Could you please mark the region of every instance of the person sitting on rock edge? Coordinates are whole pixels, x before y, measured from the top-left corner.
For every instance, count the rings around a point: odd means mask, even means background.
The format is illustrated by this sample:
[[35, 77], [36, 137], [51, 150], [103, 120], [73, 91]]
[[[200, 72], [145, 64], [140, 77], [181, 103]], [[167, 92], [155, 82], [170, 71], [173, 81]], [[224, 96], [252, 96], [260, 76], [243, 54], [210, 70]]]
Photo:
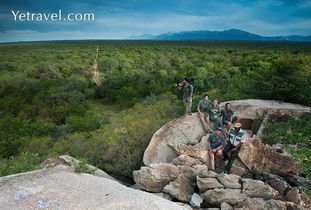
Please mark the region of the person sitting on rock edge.
[[192, 84], [190, 84], [191, 80], [187, 78], [183, 78], [185, 79], [180, 83], [175, 86], [180, 90], [183, 91], [183, 103], [185, 107], [185, 115], [190, 114], [188, 115], [192, 115], [191, 110], [192, 106], [193, 88]]
[[238, 116], [234, 116], [234, 112], [231, 108], [231, 104], [230, 103], [226, 103], [224, 109], [221, 109], [221, 115], [220, 115], [222, 118], [222, 123], [226, 128], [227, 131], [229, 131], [231, 127], [232, 123], [238, 122], [240, 121], [240, 117]]
[[223, 125], [220, 118], [221, 111], [219, 106], [218, 103], [218, 99], [214, 99], [212, 104], [209, 107], [209, 118], [213, 123], [214, 121], [214, 129], [218, 128], [219, 127], [223, 127]]
[[[224, 172], [229, 174], [229, 172], [234, 162], [234, 161], [238, 155], [242, 144], [246, 142], [246, 137], [245, 133], [241, 128], [241, 123], [236, 123], [234, 126], [234, 128], [231, 128], [229, 132], [229, 140], [222, 152], [223, 152], [224, 159], [225, 161], [228, 160], [227, 164], [226, 164]], [[229, 152], [231, 152], [230, 157], [228, 155]]]
[[201, 121], [203, 127], [205, 131], [206, 132], [210, 132], [210, 134], [213, 130], [208, 126], [208, 120], [209, 122], [208, 116], [209, 118], [208, 112], [209, 114], [209, 108], [212, 102], [209, 99], [209, 95], [207, 94], [205, 94], [199, 102], [197, 106], [197, 111]]
[[223, 128], [222, 127], [218, 127], [215, 132], [212, 133], [209, 137], [207, 141], [207, 145], [210, 159], [211, 167], [214, 172], [215, 169], [215, 157], [221, 158], [222, 156], [222, 149], [224, 146], [226, 137], [222, 133]]

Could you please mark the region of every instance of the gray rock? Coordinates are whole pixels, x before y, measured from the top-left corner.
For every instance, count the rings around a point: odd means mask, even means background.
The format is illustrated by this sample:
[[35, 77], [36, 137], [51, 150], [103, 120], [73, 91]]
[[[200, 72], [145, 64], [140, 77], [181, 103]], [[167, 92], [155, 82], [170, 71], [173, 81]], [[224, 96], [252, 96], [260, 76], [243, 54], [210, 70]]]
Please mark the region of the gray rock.
[[269, 185], [274, 189], [278, 191], [281, 195], [285, 195], [284, 194], [286, 190], [286, 189], [290, 187], [288, 183], [286, 181], [279, 178], [275, 178], [271, 179], [265, 182]]
[[283, 144], [279, 143], [272, 145], [272, 149], [277, 152], [280, 153], [284, 153], [284, 148]]
[[285, 202], [278, 200], [267, 200], [265, 206], [266, 209], [277, 210], [287, 210], [287, 207], [286, 202]]
[[224, 188], [224, 186], [218, 182], [219, 181], [215, 178], [205, 178], [197, 177], [197, 185], [200, 191], [201, 192], [205, 192], [207, 190], [217, 188]]
[[[30, 172], [19, 174], [13, 176], [5, 177], [5, 181], [0, 186], [0, 196], [1, 210], [18, 210], [43, 208], [48, 209], [101, 209], [105, 210], [116, 209], [132, 210], [133, 209], [164, 210], [171, 209], [180, 210], [185, 208], [167, 200], [149, 193], [127, 187], [117, 182], [110, 179], [83, 173], [79, 174], [74, 172], [73, 168], [67, 167], [57, 167], [53, 168], [47, 168]], [[23, 194], [27, 196], [16, 196]]]
[[179, 174], [179, 170], [178, 170], [177, 166], [176, 166], [172, 164], [163, 163], [161, 164], [153, 164], [148, 167], [147, 166], [143, 167], [139, 170], [133, 172], [133, 178], [136, 184], [141, 188], [147, 191], [154, 192], [161, 192], [164, 187], [165, 186], [171, 181], [175, 179]]
[[238, 203], [239, 202], [243, 201], [246, 197], [246, 196], [240, 193], [242, 192], [238, 189], [222, 189], [214, 188], [216, 189], [208, 190], [202, 195], [202, 196], [204, 200], [208, 203], [212, 205], [221, 205], [221, 203], [226, 202], [231, 205], [234, 205]]
[[193, 210], [193, 208], [189, 205], [185, 203], [179, 202], [174, 202], [174, 203], [179, 205], [179, 206], [183, 207], [183, 209], [189, 210]]
[[299, 189], [297, 187], [293, 187], [287, 192], [286, 197], [287, 200], [299, 205], [300, 205], [301, 201], [301, 196], [299, 192]]
[[181, 154], [186, 155], [199, 160], [204, 163], [206, 163], [208, 160], [208, 154], [206, 150], [207, 149], [202, 148], [199, 144], [193, 146], [184, 144], [180, 144], [176, 145], [172, 145], [172, 147], [178, 155], [183, 155]]
[[265, 203], [264, 199], [260, 198], [248, 198], [250, 197], [247, 198], [240, 202], [238, 202], [237, 207], [239, 207], [243, 209], [252, 210], [266, 209], [265, 208]]
[[191, 167], [195, 170], [195, 172], [196, 176], [203, 177], [207, 177], [209, 172], [208, 169], [207, 165], [203, 164], [204, 165], [195, 165]]
[[270, 210], [285, 210], [287, 209], [286, 202], [285, 202], [278, 200], [273, 200], [273, 199], [265, 201], [264, 199], [260, 198], [247, 198], [241, 202], [238, 203], [237, 206], [244, 209], [251, 210], [265, 209]]
[[233, 210], [232, 206], [225, 202], [221, 203], [221, 210]]
[[155, 195], [163, 198], [171, 201], [173, 198], [170, 194], [165, 193], [161, 192], [162, 193], [151, 193]]
[[190, 202], [191, 206], [196, 207], [194, 208], [198, 208], [200, 207], [202, 202], [203, 202], [203, 200], [200, 195], [199, 195], [196, 193], [194, 193], [191, 197]]
[[195, 181], [196, 177], [196, 170], [194, 168], [187, 166], [177, 166], [178, 170], [179, 170], [179, 174], [183, 174], [188, 177], [191, 181]]
[[173, 164], [177, 165], [181, 165], [190, 166], [203, 164], [200, 160], [190, 157], [186, 155], [183, 155], [183, 154], [179, 156], [173, 160]]
[[270, 173], [275, 174], [281, 176], [285, 176], [291, 173], [297, 174], [300, 168], [300, 167], [293, 159], [290, 155], [287, 155], [283, 153], [278, 153], [274, 151], [271, 147], [262, 143], [261, 139], [257, 138], [244, 143], [242, 146], [238, 156], [241, 161], [252, 173], [257, 174]]
[[222, 173], [224, 174], [220, 174], [217, 178], [220, 183], [226, 188], [237, 189], [241, 189], [240, 178], [241, 177], [233, 174], [228, 175], [230, 174]]
[[267, 184], [263, 182], [258, 180], [244, 179], [243, 180], [243, 193], [248, 196], [254, 198], [262, 198], [266, 200], [269, 199], [274, 199], [278, 197], [278, 192], [271, 187]]
[[176, 153], [173, 148], [180, 144], [195, 144], [199, 143], [203, 135], [205, 135], [205, 132], [200, 121], [199, 117], [196, 113], [189, 116], [183, 116], [172, 121], [168, 123], [158, 130], [153, 136], [147, 148], [144, 153], [143, 161], [146, 166], [153, 163], [170, 163], [173, 159], [177, 157]]
[[164, 187], [163, 192], [170, 194], [170, 195], [179, 200], [184, 202], [189, 201], [191, 196], [194, 192], [194, 187], [191, 181], [188, 177], [183, 174], [180, 174], [175, 180], [170, 182], [169, 184]]

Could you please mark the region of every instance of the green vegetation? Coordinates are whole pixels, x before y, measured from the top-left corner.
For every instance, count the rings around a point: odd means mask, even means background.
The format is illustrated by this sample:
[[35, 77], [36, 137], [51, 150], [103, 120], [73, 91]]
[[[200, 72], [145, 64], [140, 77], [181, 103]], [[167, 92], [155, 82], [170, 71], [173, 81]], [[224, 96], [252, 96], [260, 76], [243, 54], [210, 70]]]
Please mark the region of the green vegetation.
[[10, 159], [6, 159], [0, 160], [0, 176], [4, 176], [6, 175], [20, 173], [32, 170], [35, 170], [40, 168], [39, 166], [40, 160], [37, 154], [36, 154], [29, 152], [22, 152], [22, 153], [16, 156], [12, 156]]
[[75, 171], [79, 173], [85, 173], [94, 174], [96, 170], [96, 168], [93, 169], [88, 166], [88, 164], [89, 164], [87, 159], [85, 158], [79, 158], [79, 163], [75, 165]]
[[[275, 99], [311, 106], [311, 43], [277, 42], [235, 42], [203, 41], [69, 41], [63, 42], [45, 42], [6, 44], [0, 45], [0, 162], [1, 166], [11, 161], [11, 157], [17, 157], [24, 152], [32, 152], [37, 154], [41, 160], [59, 154], [68, 154], [89, 159], [90, 163], [112, 174], [131, 177], [132, 171], [140, 167], [142, 163], [142, 155], [153, 133], [164, 124], [182, 113], [181, 93], [175, 88], [175, 84], [187, 76], [193, 77], [195, 89], [193, 112], [196, 104], [205, 92], [209, 93], [212, 98], [218, 97], [220, 101], [250, 98]], [[92, 82], [92, 67], [97, 45], [99, 49], [98, 60], [101, 84], [99, 87]]]

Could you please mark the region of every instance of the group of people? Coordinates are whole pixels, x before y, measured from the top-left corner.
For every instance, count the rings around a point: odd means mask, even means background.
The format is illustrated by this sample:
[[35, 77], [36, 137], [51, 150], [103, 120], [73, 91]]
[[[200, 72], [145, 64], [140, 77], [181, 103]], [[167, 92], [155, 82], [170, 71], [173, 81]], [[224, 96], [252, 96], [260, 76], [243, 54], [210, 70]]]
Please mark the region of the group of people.
[[[223, 109], [220, 108], [218, 99], [214, 99], [213, 102], [209, 99], [209, 95], [205, 94], [199, 102], [197, 106], [197, 111], [201, 121], [204, 129], [207, 133], [211, 133], [208, 138], [207, 143], [207, 147], [210, 159], [211, 170], [215, 170], [215, 158], [222, 158], [227, 162], [225, 166], [224, 172], [229, 173], [234, 161], [238, 155], [241, 147], [244, 142], [246, 142], [246, 136], [244, 131], [242, 130], [239, 116], [234, 116], [234, 112], [231, 108], [231, 103], [226, 103]], [[176, 85], [179, 90], [183, 91], [183, 101], [185, 108], [185, 115], [191, 115], [192, 102], [193, 92], [193, 86], [189, 78], [185, 78], [182, 82]], [[209, 125], [208, 125], [210, 120], [214, 125], [212, 129]]]

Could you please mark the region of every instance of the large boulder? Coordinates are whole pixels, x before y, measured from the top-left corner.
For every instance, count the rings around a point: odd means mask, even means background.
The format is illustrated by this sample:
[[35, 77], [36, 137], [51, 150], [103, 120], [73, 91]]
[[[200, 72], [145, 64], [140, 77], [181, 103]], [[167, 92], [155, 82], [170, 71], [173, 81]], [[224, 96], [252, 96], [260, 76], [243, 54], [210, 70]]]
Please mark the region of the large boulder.
[[217, 188], [209, 190], [208, 190], [202, 195], [204, 200], [208, 203], [212, 205], [221, 205], [221, 203], [225, 202], [229, 204], [234, 205], [238, 203], [239, 202], [243, 201], [246, 197], [244, 194], [241, 194], [241, 190], [237, 189], [222, 189]]
[[171, 148], [180, 144], [198, 144], [201, 138], [206, 132], [204, 131], [198, 115], [193, 113], [191, 116], [184, 116], [176, 119], [168, 123], [158, 130], [153, 136], [147, 148], [144, 153], [143, 161], [146, 166], [153, 163], [167, 163], [172, 162], [173, 159], [177, 157], [176, 152]]
[[174, 165], [172, 164], [163, 163], [159, 164], [152, 164], [149, 166], [142, 167], [141, 169], [133, 172], [133, 177], [136, 184], [142, 189], [152, 192], [161, 192], [164, 187], [171, 181], [175, 179], [179, 174], [179, 169]]
[[279, 193], [267, 184], [263, 182], [258, 180], [244, 179], [243, 180], [243, 193], [248, 196], [254, 198], [262, 198], [266, 200], [269, 199], [274, 199], [278, 197]]
[[[248, 100], [240, 100], [228, 101], [231, 105], [232, 109], [235, 111], [235, 115], [240, 115], [243, 128], [249, 130], [253, 130], [260, 138], [265, 128], [265, 123], [268, 122], [285, 121], [291, 118], [296, 118], [311, 113], [311, 108], [301, 105], [272, 100], [247, 99]], [[223, 106], [228, 102], [224, 102], [219, 105]]]
[[290, 187], [288, 183], [280, 177], [279, 178], [277, 177], [273, 177], [275, 178], [271, 178], [271, 179], [265, 182], [269, 185], [274, 189], [276, 190], [281, 194], [279, 195], [284, 195], [284, 194], [289, 187]]
[[180, 201], [186, 202], [190, 200], [191, 196], [194, 192], [194, 186], [192, 183], [191, 179], [190, 179], [186, 176], [184, 174], [180, 174], [175, 180], [170, 182], [169, 184], [164, 187], [163, 192], [170, 194], [172, 196]]
[[0, 177], [0, 205], [2, 210], [46, 209], [101, 209], [105, 210], [116, 209], [122, 209], [126, 210], [139, 209], [165, 210], [170, 209], [181, 210], [186, 208], [165, 199], [149, 193], [127, 187], [119, 183], [108, 178], [101, 177], [83, 173], [79, 174], [75, 172], [73, 168], [67, 165], [62, 164], [57, 164], [55, 167], [51, 167], [29, 172], [2, 177]]
[[210, 189], [219, 188], [223, 188], [225, 187], [221, 184], [219, 182], [216, 178], [205, 178], [197, 177], [197, 185], [200, 191], [200, 192], [204, 192]]
[[287, 208], [287, 203], [279, 200], [275, 200], [271, 199], [272, 200], [265, 200], [261, 198], [247, 198], [241, 202], [240, 202], [235, 206], [243, 209], [252, 210], [264, 209], [281, 210], [286, 210]]
[[237, 189], [241, 189], [240, 178], [239, 176], [231, 174], [230, 175], [225, 173], [221, 174], [217, 177], [217, 178], [222, 185], [226, 188]]
[[173, 163], [176, 165], [180, 165], [191, 166], [196, 165], [200, 165], [203, 163], [200, 160], [190, 157], [187, 155], [181, 154], [183, 155], [181, 155], [173, 160]]
[[270, 173], [282, 176], [292, 173], [297, 174], [300, 168], [298, 164], [294, 161], [292, 157], [283, 153], [279, 153], [274, 150], [269, 146], [262, 143], [261, 139], [256, 138], [245, 143], [241, 148], [240, 152], [238, 156], [240, 161], [253, 173], [258, 174]]
[[193, 146], [184, 144], [179, 144], [173, 146], [174, 149], [178, 155], [186, 155], [193, 158], [197, 159], [202, 162], [205, 163], [208, 161], [208, 153], [206, 149], [207, 148], [202, 147], [201, 144], [197, 144]]

